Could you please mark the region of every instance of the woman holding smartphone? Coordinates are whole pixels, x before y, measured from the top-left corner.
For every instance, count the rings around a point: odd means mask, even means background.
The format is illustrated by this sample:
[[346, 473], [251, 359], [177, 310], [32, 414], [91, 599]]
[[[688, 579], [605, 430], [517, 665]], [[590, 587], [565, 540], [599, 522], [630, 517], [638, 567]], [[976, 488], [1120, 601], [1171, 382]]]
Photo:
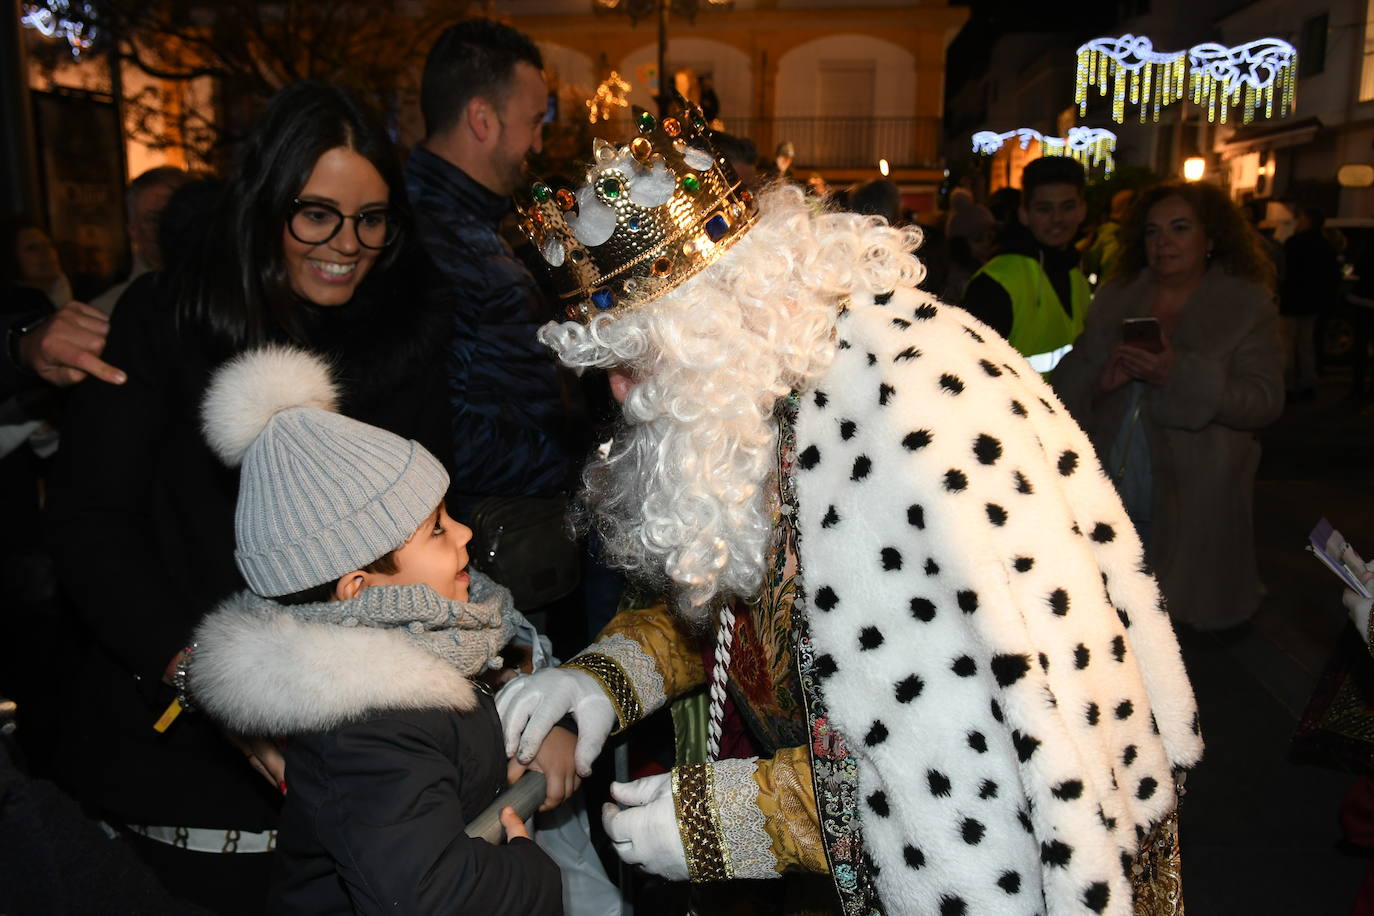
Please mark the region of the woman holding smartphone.
[[1203, 630], [1223, 629], [1243, 623], [1257, 608], [1261, 592], [1253, 546], [1253, 483], [1261, 452], [1255, 432], [1277, 419], [1283, 404], [1283, 366], [1272, 268], [1254, 231], [1222, 190], [1202, 183], [1166, 183], [1141, 193], [1123, 227], [1123, 253], [1116, 272], [1095, 296], [1084, 331], [1052, 377], [1055, 388], [1090, 435], [1139, 532], [1175, 620]]

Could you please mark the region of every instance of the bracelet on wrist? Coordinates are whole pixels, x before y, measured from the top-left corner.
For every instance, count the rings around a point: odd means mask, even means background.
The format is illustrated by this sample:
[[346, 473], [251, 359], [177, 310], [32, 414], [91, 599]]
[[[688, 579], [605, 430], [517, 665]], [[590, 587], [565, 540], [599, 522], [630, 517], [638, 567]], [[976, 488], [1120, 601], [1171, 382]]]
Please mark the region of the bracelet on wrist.
[[181, 652], [173, 673], [173, 682], [176, 692], [176, 699], [184, 711], [193, 711], [195, 707], [189, 698], [189, 682], [190, 668], [197, 643], [193, 642]]
[[16, 369], [22, 372], [32, 372], [31, 368], [21, 359], [20, 345], [23, 338], [28, 334], [51, 319], [51, 312], [39, 312], [24, 318], [9, 326], [5, 334], [6, 353]]

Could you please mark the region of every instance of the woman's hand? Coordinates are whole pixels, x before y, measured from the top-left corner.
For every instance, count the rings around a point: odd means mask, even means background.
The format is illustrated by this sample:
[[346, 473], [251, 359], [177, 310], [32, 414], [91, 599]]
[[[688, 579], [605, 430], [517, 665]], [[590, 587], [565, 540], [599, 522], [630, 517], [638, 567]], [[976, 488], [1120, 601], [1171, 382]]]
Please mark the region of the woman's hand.
[[1138, 379], [1154, 386], [1163, 386], [1175, 362], [1175, 352], [1166, 340], [1158, 353], [1125, 344], [1118, 346], [1114, 353], [1114, 358], [1119, 360], [1123, 371], [1131, 378]]
[[229, 740], [244, 753], [250, 766], [281, 792], [286, 794], [285, 769], [285, 762], [280, 750], [273, 740], [266, 738], [241, 736], [228, 731], [224, 733]]
[[1104, 393], [1113, 391], [1127, 383], [1130, 379], [1121, 362], [1119, 354], [1122, 346], [1118, 345], [1112, 352], [1105, 366], [1099, 381], [1099, 391]]
[[580, 787], [581, 780], [576, 771], [574, 760], [576, 737], [573, 733], [559, 726], [554, 726], [543, 741], [530, 764], [524, 766], [515, 757], [509, 761], [507, 774], [508, 784], [513, 785], [527, 769], [543, 773], [547, 782], [546, 797], [539, 809], [541, 813], [559, 806]]

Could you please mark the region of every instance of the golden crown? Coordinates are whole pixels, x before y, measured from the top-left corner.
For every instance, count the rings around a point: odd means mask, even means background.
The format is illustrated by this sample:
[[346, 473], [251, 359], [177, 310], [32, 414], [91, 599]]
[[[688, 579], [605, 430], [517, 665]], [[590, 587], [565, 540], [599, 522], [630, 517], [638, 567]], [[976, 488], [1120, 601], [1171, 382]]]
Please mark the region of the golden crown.
[[697, 107], [679, 103], [677, 114], [659, 119], [642, 110], [634, 115], [639, 134], [621, 147], [595, 138], [592, 163], [580, 188], [554, 190], [540, 180], [531, 185], [529, 206], [522, 208], [521, 229], [534, 244], [547, 265], [567, 318], [585, 322], [602, 313], [621, 315], [663, 295], [714, 262], [747, 232], [758, 216], [757, 203], [713, 145], [707, 123]]

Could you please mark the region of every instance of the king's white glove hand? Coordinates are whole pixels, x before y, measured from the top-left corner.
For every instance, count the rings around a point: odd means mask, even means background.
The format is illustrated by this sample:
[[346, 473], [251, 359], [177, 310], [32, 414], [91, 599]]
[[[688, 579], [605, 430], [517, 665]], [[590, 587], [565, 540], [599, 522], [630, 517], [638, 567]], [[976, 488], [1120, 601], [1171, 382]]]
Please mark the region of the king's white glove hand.
[[495, 701], [502, 722], [506, 755], [515, 757], [524, 765], [531, 761], [551, 728], [568, 713], [577, 721], [578, 733], [573, 763], [579, 775], [586, 777], [591, 774], [591, 766], [617, 722], [615, 709], [599, 682], [590, 675], [574, 669], [547, 668], [535, 673], [518, 677], [506, 684], [497, 695]]
[[603, 825], [617, 852], [623, 861], [670, 880], [685, 881], [689, 876], [684, 849], [677, 821], [670, 773], [654, 775], [627, 783], [612, 783], [610, 789], [611, 797], [626, 808], [622, 810], [612, 803], [603, 804]]

